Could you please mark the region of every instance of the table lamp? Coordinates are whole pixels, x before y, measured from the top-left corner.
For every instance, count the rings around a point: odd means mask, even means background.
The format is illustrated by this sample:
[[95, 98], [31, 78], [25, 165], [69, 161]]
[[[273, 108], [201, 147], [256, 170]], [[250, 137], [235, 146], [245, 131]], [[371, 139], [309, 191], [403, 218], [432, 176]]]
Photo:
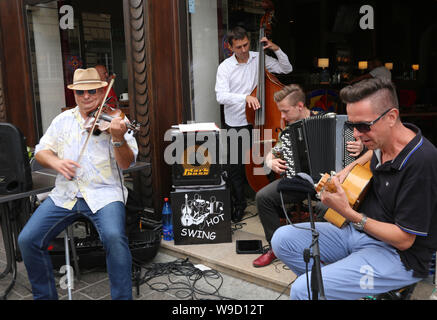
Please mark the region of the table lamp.
[[392, 71], [390, 70], [393, 70], [393, 63], [391, 62], [387, 62], [386, 64], [385, 62], [385, 66], [388, 70]]
[[364, 72], [364, 69], [365, 71], [368, 67], [368, 62], [366, 61], [359, 61], [358, 64], [358, 69], [362, 71], [360, 72]]
[[320, 74], [320, 83], [326, 84], [330, 82], [330, 75], [328, 70], [327, 69], [329, 66], [329, 58], [319, 58], [318, 61], [318, 67], [321, 68], [322, 68], [322, 70]]
[[419, 66], [420, 68], [419, 64], [414, 64], [410, 67], [412, 68], [411, 75], [412, 80], [416, 80], [417, 76], [417, 71], [420, 69]]

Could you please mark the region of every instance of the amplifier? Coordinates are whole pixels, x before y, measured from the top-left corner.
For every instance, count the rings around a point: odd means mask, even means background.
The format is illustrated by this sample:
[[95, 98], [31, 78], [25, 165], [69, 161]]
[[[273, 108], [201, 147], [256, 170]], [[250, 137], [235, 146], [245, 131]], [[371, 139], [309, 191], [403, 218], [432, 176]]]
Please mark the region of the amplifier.
[[175, 161], [172, 165], [172, 182], [174, 186], [210, 185], [220, 185], [222, 182], [222, 166], [220, 163], [220, 149], [219, 133], [214, 131], [202, 132], [181, 132], [175, 129], [172, 135], [172, 144], [173, 146], [172, 157]]
[[[157, 222], [152, 225], [149, 219], [143, 223], [143, 229], [134, 230], [128, 234], [129, 248], [133, 259], [138, 262], [143, 263], [151, 261], [156, 255], [160, 247], [162, 227], [160, 222], [159, 227]], [[74, 238], [75, 248], [78, 260], [79, 269], [89, 269], [106, 266], [106, 255], [102, 243], [96, 234], [83, 238]], [[64, 237], [59, 237], [50, 243], [48, 250], [54, 270], [59, 270], [61, 266], [65, 265], [65, 254]], [[73, 257], [70, 252], [70, 262], [73, 266]]]
[[173, 217], [174, 245], [202, 244], [223, 243], [232, 242], [231, 225], [231, 208], [230, 193], [224, 184], [223, 186], [212, 188], [177, 189], [171, 193], [171, 202]]

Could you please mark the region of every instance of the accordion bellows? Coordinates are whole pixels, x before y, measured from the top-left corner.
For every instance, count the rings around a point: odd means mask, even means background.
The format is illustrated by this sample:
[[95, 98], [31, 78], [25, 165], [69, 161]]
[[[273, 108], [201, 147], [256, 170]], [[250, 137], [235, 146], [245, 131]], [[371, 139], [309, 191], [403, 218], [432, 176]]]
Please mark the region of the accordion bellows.
[[340, 171], [346, 166], [355, 160], [346, 150], [346, 142], [355, 140], [353, 136], [353, 130], [346, 126], [347, 115], [338, 115], [334, 113], [323, 114], [297, 121], [285, 128], [282, 132], [281, 137], [284, 159], [287, 163], [286, 177], [291, 178], [300, 172], [304, 172], [308, 174], [316, 181], [320, 178], [320, 174]]

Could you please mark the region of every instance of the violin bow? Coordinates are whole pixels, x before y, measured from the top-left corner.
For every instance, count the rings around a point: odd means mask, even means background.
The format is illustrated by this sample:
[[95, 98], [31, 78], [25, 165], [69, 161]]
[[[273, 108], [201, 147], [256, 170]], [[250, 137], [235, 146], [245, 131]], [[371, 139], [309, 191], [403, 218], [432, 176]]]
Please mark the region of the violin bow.
[[104, 97], [102, 103], [98, 109], [97, 114], [95, 114], [95, 119], [91, 128], [88, 135], [84, 145], [82, 148], [78, 159], [77, 161], [79, 164], [83, 156], [85, 150], [88, 144], [90, 138], [95, 128], [97, 121], [99, 118], [102, 110], [110, 91], [112, 87], [114, 82], [114, 78], [112, 78], [108, 86]]

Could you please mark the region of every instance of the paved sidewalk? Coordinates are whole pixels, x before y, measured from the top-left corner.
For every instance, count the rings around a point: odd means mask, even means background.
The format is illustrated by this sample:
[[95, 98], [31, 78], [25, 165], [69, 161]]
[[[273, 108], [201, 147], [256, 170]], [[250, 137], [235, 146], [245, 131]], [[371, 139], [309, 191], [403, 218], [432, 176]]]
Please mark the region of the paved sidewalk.
[[[157, 264], [175, 266], [174, 262], [177, 261], [180, 268], [169, 275], [160, 275], [139, 286], [139, 295], [134, 282], [133, 291], [134, 300], [174, 300], [203, 299], [216, 299], [225, 298], [241, 300], [288, 300], [288, 292], [281, 294], [275, 291], [223, 274], [207, 270], [204, 277], [199, 277], [199, 273], [193, 273], [194, 268], [191, 268], [189, 260], [182, 264], [181, 260], [159, 251], [156, 257], [142, 269], [141, 277], [144, 278], [145, 268], [151, 268], [152, 264]], [[110, 300], [109, 281], [106, 271], [102, 268], [82, 271], [79, 282], [75, 279], [72, 300]], [[18, 265], [18, 273], [15, 285], [6, 299], [10, 300], [32, 300], [31, 288], [24, 265], [21, 261]], [[59, 297], [62, 301], [68, 299], [68, 291], [63, 289], [66, 279], [64, 274], [56, 277]], [[8, 275], [0, 281], [0, 291], [3, 292], [12, 279], [12, 275]], [[7, 266], [3, 247], [0, 251], [0, 266], [2, 270]], [[182, 275], [176, 275], [178, 271]]]
[[[227, 274], [212, 270], [202, 272], [194, 267], [191, 258], [179, 259], [166, 252], [158, 251], [156, 257], [151, 261], [143, 265], [139, 274], [140, 283], [138, 291], [134, 281], [133, 288], [133, 300], [207, 300], [230, 299], [251, 301], [264, 300], [268, 301], [279, 300], [288, 300], [290, 287], [286, 288], [285, 292], [281, 293]], [[74, 281], [73, 300], [110, 300], [110, 289], [108, 276], [104, 267], [100, 267], [90, 270], [81, 270], [80, 279]], [[17, 279], [12, 291], [7, 295], [7, 300], [32, 300], [31, 288], [23, 262], [17, 262]], [[432, 275], [418, 284], [412, 296], [412, 300], [429, 300], [434, 287]], [[68, 299], [67, 290], [63, 289], [66, 282], [66, 274], [61, 274], [56, 277], [59, 297], [62, 301]], [[0, 271], [4, 270], [6, 266], [6, 256], [0, 231]], [[0, 292], [2, 295], [12, 279], [12, 275], [8, 274], [0, 280]], [[163, 272], [168, 270], [172, 272]]]

